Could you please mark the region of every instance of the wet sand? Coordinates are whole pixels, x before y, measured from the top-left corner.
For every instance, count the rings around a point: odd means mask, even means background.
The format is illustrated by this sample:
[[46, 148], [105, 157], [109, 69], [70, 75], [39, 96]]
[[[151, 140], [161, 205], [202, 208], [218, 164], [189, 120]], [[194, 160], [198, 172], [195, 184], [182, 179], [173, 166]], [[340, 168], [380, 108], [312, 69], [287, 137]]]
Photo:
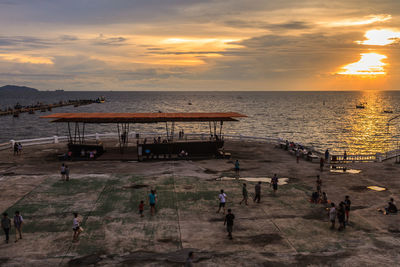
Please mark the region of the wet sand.
[[[0, 243], [0, 266], [67, 266], [96, 264], [96, 266], [130, 266], [134, 265], [153, 266], [182, 266], [189, 250], [195, 251], [194, 266], [250, 266], [361, 265], [396, 266], [400, 260], [400, 215], [384, 216], [376, 210], [387, 203], [390, 197], [394, 197], [398, 205], [400, 184], [399, 175], [400, 165], [393, 162], [347, 164], [347, 168], [361, 170], [358, 174], [335, 172], [329, 172], [328, 166], [321, 174], [319, 164], [301, 160], [298, 165], [294, 156], [269, 144], [253, 142], [227, 142], [225, 151], [232, 153], [232, 159], [221, 159], [137, 162], [133, 161], [77, 161], [67, 162], [71, 170], [71, 182], [60, 181], [59, 168], [61, 164], [55, 157], [65, 151], [65, 144], [27, 147], [21, 156], [14, 156], [8, 151], [0, 151], [0, 209], [13, 215], [15, 210], [20, 210], [25, 220], [23, 239], [14, 244], [14, 230], [9, 244]], [[309, 198], [315, 187], [316, 174], [322, 175], [322, 189], [331, 201], [338, 203], [348, 194], [352, 202], [349, 224], [345, 231], [330, 231], [326, 207], [310, 203]], [[287, 184], [279, 186], [278, 192], [274, 195], [268, 183], [263, 183], [261, 203], [257, 204], [250, 200], [248, 206], [240, 205], [242, 180], [216, 179], [223, 177], [234, 177], [234, 159], [239, 159], [241, 168], [240, 177], [272, 177], [275, 172], [280, 177], [289, 178]], [[232, 241], [228, 239], [223, 223], [224, 215], [215, 213], [218, 207], [218, 191], [223, 188], [227, 195], [227, 208], [231, 208], [236, 216]], [[156, 189], [159, 201], [156, 215], [151, 217], [146, 202], [144, 217], [140, 217], [137, 210], [140, 200], [146, 200], [151, 187]], [[72, 243], [72, 214], [75, 210], [80, 214], [84, 230], [78, 243]], [[378, 192], [365, 188], [373, 185], [385, 187], [386, 191]], [[256, 182], [247, 182], [251, 198]]]

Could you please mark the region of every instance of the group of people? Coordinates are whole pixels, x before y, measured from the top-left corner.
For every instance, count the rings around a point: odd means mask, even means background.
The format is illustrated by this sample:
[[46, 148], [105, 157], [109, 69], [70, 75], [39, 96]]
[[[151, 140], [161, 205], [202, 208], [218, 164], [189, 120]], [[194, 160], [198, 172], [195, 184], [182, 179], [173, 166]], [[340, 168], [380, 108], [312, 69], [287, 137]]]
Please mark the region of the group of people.
[[61, 176], [61, 180], [63, 181], [66, 180], [64, 181], [69, 181], [69, 177], [70, 171], [69, 167], [63, 163], [61, 166], [60, 172]]
[[335, 229], [335, 225], [336, 219], [337, 217], [339, 224], [338, 231], [344, 230], [349, 221], [349, 217], [351, 202], [349, 196], [345, 196], [345, 200], [340, 202], [338, 207], [336, 207], [335, 203], [331, 202], [331, 207], [329, 211], [329, 217], [331, 224], [331, 229]]
[[14, 156], [16, 155], [20, 155], [22, 152], [22, 144], [19, 142], [15, 142], [13, 147], [14, 155]]
[[[15, 230], [15, 242], [17, 242], [19, 236], [19, 239], [22, 239], [22, 232], [23, 218], [19, 211], [15, 211], [15, 216], [14, 214], [13, 222]], [[5, 242], [9, 244], [9, 236], [11, 229], [12, 223], [11, 225], [11, 220], [8, 216], [8, 212], [3, 212], [3, 217], [1, 221], [1, 227], [2, 227], [5, 234], [6, 239]]]

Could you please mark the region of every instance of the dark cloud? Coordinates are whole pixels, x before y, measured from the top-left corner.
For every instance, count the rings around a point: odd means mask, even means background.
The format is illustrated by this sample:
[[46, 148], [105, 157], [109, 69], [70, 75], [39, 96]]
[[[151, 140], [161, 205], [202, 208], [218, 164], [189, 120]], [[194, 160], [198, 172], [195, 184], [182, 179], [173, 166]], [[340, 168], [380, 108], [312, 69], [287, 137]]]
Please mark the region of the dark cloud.
[[119, 46], [124, 45], [127, 40], [126, 38], [122, 37], [106, 37], [101, 34], [96, 38], [93, 43], [96, 45], [109, 46]]
[[58, 38], [62, 41], [76, 41], [80, 39], [76, 36], [72, 35], [63, 35]]
[[309, 29], [313, 27], [314, 26], [310, 23], [303, 21], [288, 21], [284, 23], [276, 23], [278, 24], [269, 23], [262, 21], [254, 21], [238, 20], [229, 20], [224, 22], [224, 24], [230, 27], [237, 28], [256, 28], [265, 29], [278, 30], [282, 29], [291, 30], [296, 30]]

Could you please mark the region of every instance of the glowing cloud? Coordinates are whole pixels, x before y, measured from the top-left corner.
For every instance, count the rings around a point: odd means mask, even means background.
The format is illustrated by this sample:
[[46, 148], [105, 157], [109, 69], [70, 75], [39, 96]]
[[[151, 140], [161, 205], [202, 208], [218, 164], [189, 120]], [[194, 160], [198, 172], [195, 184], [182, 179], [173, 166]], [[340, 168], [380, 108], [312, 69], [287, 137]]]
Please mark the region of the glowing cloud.
[[374, 53], [361, 53], [361, 59], [357, 62], [352, 63], [342, 67], [340, 72], [336, 74], [349, 75], [382, 75], [386, 74], [384, 67], [387, 64], [380, 61], [387, 58], [385, 55]]
[[377, 45], [382, 46], [394, 43], [396, 40], [400, 38], [400, 32], [393, 31], [388, 29], [382, 29], [380, 30], [371, 30], [366, 32], [365, 36], [368, 40], [360, 41], [356, 41], [356, 43], [364, 45]]
[[51, 59], [43, 57], [39, 57], [26, 55], [14, 54], [0, 54], [0, 60], [22, 63], [39, 64], [43, 64], [52, 65], [53, 63], [53, 61]]
[[330, 26], [338, 27], [343, 26], [353, 26], [366, 25], [378, 22], [383, 22], [391, 19], [393, 17], [390, 15], [382, 14], [380, 15], [373, 15], [366, 17], [362, 19], [354, 19], [338, 21], [330, 23]]

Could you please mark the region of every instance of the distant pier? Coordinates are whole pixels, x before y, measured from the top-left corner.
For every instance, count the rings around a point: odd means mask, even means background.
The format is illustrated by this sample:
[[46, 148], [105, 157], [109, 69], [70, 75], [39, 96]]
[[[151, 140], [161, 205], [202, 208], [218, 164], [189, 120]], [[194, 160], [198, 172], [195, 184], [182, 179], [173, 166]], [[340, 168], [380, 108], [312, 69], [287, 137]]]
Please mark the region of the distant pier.
[[18, 104], [13, 107], [15, 108], [8, 108], [4, 110], [0, 110], [0, 116], [4, 116], [11, 115], [15, 117], [18, 117], [20, 113], [24, 113], [35, 114], [36, 111], [44, 112], [48, 111], [52, 111], [53, 108], [55, 108], [74, 105], [72, 106], [76, 107], [96, 103], [104, 103], [105, 99], [104, 100], [104, 97], [93, 100], [89, 99], [90, 100], [77, 100], [59, 101], [58, 103], [48, 104], [44, 104], [40, 103], [33, 105], [26, 106], [22, 106]]

